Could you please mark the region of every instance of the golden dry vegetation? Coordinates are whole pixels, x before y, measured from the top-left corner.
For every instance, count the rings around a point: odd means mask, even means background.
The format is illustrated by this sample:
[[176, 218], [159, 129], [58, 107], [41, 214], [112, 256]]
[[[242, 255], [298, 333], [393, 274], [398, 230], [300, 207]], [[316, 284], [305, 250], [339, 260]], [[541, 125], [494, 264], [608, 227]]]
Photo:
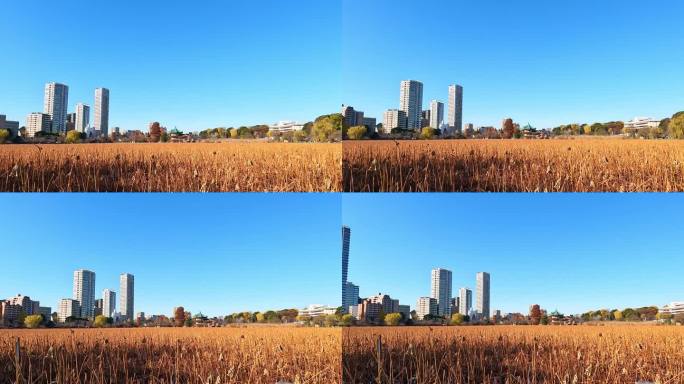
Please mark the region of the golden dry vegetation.
[[0, 145], [0, 191], [26, 192], [30, 191], [79, 192], [145, 192], [198, 191], [202, 192], [253, 191], [340, 191], [342, 186], [341, 169], [342, 146], [338, 144], [232, 142], [228, 143], [125, 143], [103, 144], [39, 145]]
[[[341, 330], [329, 328], [282, 327], [111, 329], [0, 330], [0, 382], [77, 384], [128, 383], [201, 383], [216, 384], [239, 383], [274, 383], [279, 382], [323, 384], [339, 383], [341, 374]], [[19, 358], [17, 361], [16, 344], [17, 337], [19, 341]]]
[[500, 326], [351, 328], [343, 331], [343, 371], [344, 383], [424, 383], [437, 384], [488, 383], [508, 384], [559, 383], [567, 384], [588, 383], [619, 384], [645, 382], [672, 384], [684, 382], [684, 327], [641, 325], [629, 326]]
[[549, 192], [572, 191], [579, 192], [602, 191], [684, 191], [684, 141], [670, 140], [587, 139], [560, 140], [446, 140], [422, 141], [345, 141], [343, 145], [343, 190], [349, 192], [451, 192], [460, 191], [483, 192]]

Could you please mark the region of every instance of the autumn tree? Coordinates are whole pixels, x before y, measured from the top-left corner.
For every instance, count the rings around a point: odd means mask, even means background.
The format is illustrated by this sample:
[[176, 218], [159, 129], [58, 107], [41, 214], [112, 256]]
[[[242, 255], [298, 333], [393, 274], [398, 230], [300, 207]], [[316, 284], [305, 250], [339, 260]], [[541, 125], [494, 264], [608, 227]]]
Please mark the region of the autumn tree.
[[684, 110], [683, 112], [679, 112], [674, 115], [671, 119], [668, 126], [669, 136], [676, 139], [684, 139]]
[[453, 325], [459, 325], [463, 324], [465, 320], [465, 316], [464, 315], [459, 313], [456, 313], [451, 315], [450, 324]]
[[384, 316], [384, 323], [389, 326], [395, 326], [399, 325], [400, 321], [401, 321], [402, 317], [400, 313], [390, 313]]
[[149, 129], [149, 133], [150, 141], [153, 142], [159, 142], [161, 137], [161, 130], [160, 123], [158, 122], [154, 122], [150, 124]]
[[99, 316], [96, 316], [93, 322], [93, 326], [99, 328], [105, 327], [106, 326], [108, 322], [108, 318], [106, 316], [102, 315], [97, 315]]
[[539, 325], [542, 316], [540, 306], [537, 304], [535, 304], [531, 306], [529, 315], [531, 324], [535, 325]]
[[174, 325], [177, 327], [181, 327], [184, 325], [185, 319], [185, 312], [184, 307], [180, 306], [175, 309], [174, 316]]
[[365, 135], [367, 131], [366, 127], [364, 126], [355, 126], [350, 128], [349, 128], [347, 132], [347, 138], [351, 140], [358, 140], [362, 139]]
[[28, 328], [36, 328], [40, 325], [43, 320], [43, 319], [42, 315], [28, 315], [30, 316], [26, 316], [23, 322], [27, 329]]
[[511, 139], [513, 136], [515, 132], [515, 127], [512, 119], [510, 118], [506, 118], [503, 123], [502, 126], [502, 137], [505, 139]]
[[342, 133], [343, 121], [344, 119], [342, 114], [332, 114], [320, 116], [314, 121], [312, 128], [312, 136], [314, 140], [319, 142], [330, 141], [340, 138]]

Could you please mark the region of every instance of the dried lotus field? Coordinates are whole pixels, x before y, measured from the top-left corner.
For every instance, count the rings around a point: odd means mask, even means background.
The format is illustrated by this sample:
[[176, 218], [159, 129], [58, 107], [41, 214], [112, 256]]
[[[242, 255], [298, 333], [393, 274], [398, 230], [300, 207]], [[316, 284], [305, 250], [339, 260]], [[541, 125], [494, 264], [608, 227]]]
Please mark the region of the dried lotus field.
[[199, 383], [223, 384], [234, 383], [274, 383], [278, 382], [322, 384], [339, 383], [341, 374], [341, 330], [329, 328], [301, 328], [278, 326], [280, 327], [106, 329], [0, 330], [0, 383], [44, 383], [79, 384], [126, 383]]
[[261, 192], [268, 191], [327, 192], [340, 191], [342, 185], [341, 170], [342, 144], [239, 142], [218, 143], [124, 143], [102, 144], [42, 145], [0, 145], [0, 191], [25, 192], [167, 192], [181, 191], [214, 192], [247, 191]]
[[564, 140], [445, 140], [423, 141], [344, 141], [343, 146], [343, 190], [347, 192], [514, 192], [673, 191], [684, 191], [684, 140], [638, 140], [607, 138]]
[[354, 328], [343, 331], [343, 378], [345, 383], [384, 383], [445, 384], [482, 383], [512, 384], [551, 383], [601, 383], [606, 384], [649, 383], [672, 384], [684, 382], [684, 327], [643, 325], [615, 325], [611, 326], [474, 326], [452, 327], [386, 327]]

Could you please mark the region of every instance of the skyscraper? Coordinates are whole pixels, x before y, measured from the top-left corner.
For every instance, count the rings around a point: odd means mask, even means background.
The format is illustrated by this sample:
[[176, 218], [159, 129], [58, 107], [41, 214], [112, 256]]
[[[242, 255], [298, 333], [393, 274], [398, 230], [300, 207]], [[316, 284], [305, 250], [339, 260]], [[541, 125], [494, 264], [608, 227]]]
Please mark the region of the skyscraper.
[[103, 315], [107, 317], [112, 317], [116, 309], [116, 293], [108, 289], [103, 289]]
[[472, 307], [472, 291], [467, 288], [463, 287], [459, 289], [459, 313], [468, 316]]
[[490, 274], [486, 272], [478, 272], [476, 276], [477, 283], [476, 292], [476, 312], [484, 319], [489, 319], [490, 315]]
[[421, 82], [413, 80], [405, 80], [401, 82], [400, 93], [400, 110], [405, 111], [407, 122], [406, 128], [416, 130], [420, 129], [423, 91], [423, 85]]
[[432, 100], [430, 104], [430, 127], [434, 129], [439, 129], [443, 122], [444, 107], [443, 103], [436, 100]]
[[449, 86], [448, 91], [448, 124], [450, 132], [461, 132], [462, 128], [462, 110], [463, 94], [463, 90], [462, 86], [454, 84]]
[[452, 289], [452, 271], [440, 268], [432, 269], [431, 276], [431, 297], [437, 300], [437, 304], [438, 308], [437, 313], [440, 316], [448, 317], [452, 314], [450, 313]]
[[58, 83], [53, 82], [45, 84], [44, 101], [44, 112], [50, 116], [52, 133], [61, 133], [66, 132], [67, 106], [68, 106], [68, 86]]
[[90, 107], [82, 103], [77, 103], [76, 107], [75, 130], [82, 133], [86, 132], [89, 125], [89, 117]]
[[359, 300], [359, 287], [351, 282], [346, 282], [346, 283], [342, 305], [343, 310], [346, 314], [348, 311], [350, 306], [357, 305]]
[[94, 120], [93, 126], [96, 132], [100, 135], [104, 136], [108, 136], [109, 110], [109, 90], [106, 88], [97, 88], [95, 91]]
[[346, 301], [348, 296], [347, 293], [347, 287], [348, 267], [349, 257], [350, 237], [351, 229], [347, 226], [342, 226], [342, 284], [341, 301], [345, 314], [349, 307], [345, 307]]
[[86, 319], [90, 319], [94, 318], [95, 302], [95, 273], [88, 270], [81, 269], [74, 271], [73, 286], [73, 293], [72, 295], [73, 299], [78, 301], [80, 306], [80, 317]]
[[120, 276], [120, 298], [119, 309], [122, 315], [126, 321], [134, 320], [134, 275], [126, 273], [122, 273]]

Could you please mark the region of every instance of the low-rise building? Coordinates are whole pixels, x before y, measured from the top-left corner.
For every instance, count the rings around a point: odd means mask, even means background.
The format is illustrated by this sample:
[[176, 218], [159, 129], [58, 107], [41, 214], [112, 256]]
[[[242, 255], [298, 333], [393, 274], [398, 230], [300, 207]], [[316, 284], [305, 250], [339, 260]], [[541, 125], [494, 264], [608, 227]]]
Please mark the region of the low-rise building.
[[281, 121], [268, 126], [270, 132], [277, 132], [279, 133], [298, 131], [302, 130], [304, 128], [304, 124], [300, 124], [292, 121]]
[[624, 123], [624, 129], [628, 131], [634, 131], [645, 128], [657, 128], [660, 124], [660, 120], [653, 119], [644, 117], [636, 117], [631, 120]]
[[12, 137], [13, 136], [17, 136], [19, 131], [19, 122], [17, 121], [13, 121], [7, 120], [6, 115], [1, 115], [0, 113], [0, 129], [4, 129], [9, 131]]
[[375, 302], [369, 299], [364, 299], [358, 304], [357, 313], [356, 319], [362, 321], [372, 323], [376, 323], [382, 321], [381, 315], [383, 311], [383, 304]]
[[677, 315], [684, 314], [684, 301], [682, 302], [672, 302], [662, 307], [659, 311], [660, 313], [672, 315]]
[[298, 316], [306, 316], [313, 317], [329, 315], [334, 315], [336, 311], [336, 308], [326, 305], [316, 304], [312, 304], [307, 307], [298, 311]]

